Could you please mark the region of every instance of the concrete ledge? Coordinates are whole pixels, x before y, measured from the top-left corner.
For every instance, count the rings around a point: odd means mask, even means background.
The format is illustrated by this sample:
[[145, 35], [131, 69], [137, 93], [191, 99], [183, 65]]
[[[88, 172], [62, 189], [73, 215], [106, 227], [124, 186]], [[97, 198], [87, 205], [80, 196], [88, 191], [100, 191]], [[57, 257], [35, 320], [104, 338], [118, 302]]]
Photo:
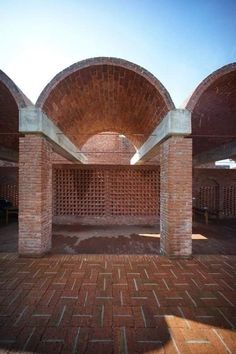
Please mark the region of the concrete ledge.
[[191, 134], [191, 114], [188, 110], [182, 109], [177, 109], [169, 112], [168, 113], [161, 122], [154, 130], [150, 136], [146, 141], [130, 160], [130, 164], [133, 165], [139, 163], [139, 164], [146, 160], [148, 160], [156, 155], [158, 149], [160, 144], [165, 140], [172, 136], [186, 136]]
[[82, 163], [86, 163], [87, 159], [84, 154], [78, 151], [78, 149], [65, 135], [47, 116], [41, 109], [34, 106], [28, 106], [20, 109], [19, 116], [19, 132], [26, 134], [41, 134], [48, 138], [51, 142], [53, 144], [54, 150], [68, 159], [77, 162]]

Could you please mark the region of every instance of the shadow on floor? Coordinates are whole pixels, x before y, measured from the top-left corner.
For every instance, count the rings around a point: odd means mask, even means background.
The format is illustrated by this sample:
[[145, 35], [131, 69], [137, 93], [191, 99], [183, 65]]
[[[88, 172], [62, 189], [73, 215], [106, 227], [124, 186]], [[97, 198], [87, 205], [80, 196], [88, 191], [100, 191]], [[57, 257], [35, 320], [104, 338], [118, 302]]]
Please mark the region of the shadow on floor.
[[[115, 225], [53, 225], [52, 250], [52, 254], [135, 254], [151, 254], [155, 255], [160, 253], [160, 234], [159, 225], [152, 226], [146, 225], [129, 225], [123, 226]], [[219, 221], [218, 223], [211, 221], [208, 226], [198, 221], [193, 224], [193, 255], [208, 254], [236, 255], [236, 219]], [[16, 221], [12, 220], [8, 225], [0, 225], [0, 252], [17, 252], [18, 242], [18, 225]]]
[[2, 224], [0, 226], [0, 252], [17, 252], [18, 248], [18, 222], [14, 220], [15, 221], [11, 221], [8, 225]]
[[[90, 254], [160, 254], [160, 232], [159, 225], [153, 226], [105, 226], [71, 225], [54, 225], [53, 232], [53, 244], [52, 253], [81, 254], [85, 253]], [[213, 254], [232, 255], [236, 254], [236, 219], [223, 221], [217, 223], [211, 222], [207, 225], [200, 222], [194, 222], [193, 227], [193, 254]]]
[[90, 225], [54, 225], [53, 230], [53, 241], [52, 252], [55, 253], [82, 254], [159, 254], [160, 246], [160, 234], [159, 225], [152, 226], [144, 225], [135, 226], [135, 225], [122, 226], [116, 225], [98, 225], [94, 226]]
[[207, 254], [236, 255], [236, 218], [232, 219], [226, 220], [221, 220], [217, 222], [212, 221], [207, 225], [203, 223], [198, 222], [194, 222], [193, 227], [193, 254]]

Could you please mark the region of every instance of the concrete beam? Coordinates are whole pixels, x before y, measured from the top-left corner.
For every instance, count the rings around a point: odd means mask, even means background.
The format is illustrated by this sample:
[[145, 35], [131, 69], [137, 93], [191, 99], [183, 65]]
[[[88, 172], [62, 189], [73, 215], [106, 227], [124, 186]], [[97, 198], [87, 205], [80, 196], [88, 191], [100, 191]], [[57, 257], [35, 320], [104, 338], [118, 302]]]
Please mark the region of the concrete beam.
[[3, 147], [0, 147], [0, 160], [4, 160], [14, 162], [18, 162], [18, 159], [19, 155], [17, 151]]
[[199, 154], [193, 158], [193, 166], [195, 166], [211, 162], [213, 162], [230, 158], [235, 156], [236, 154], [236, 141], [234, 141], [229, 143], [221, 145], [221, 146]]
[[87, 159], [84, 154], [78, 151], [78, 149], [65, 135], [47, 116], [41, 109], [34, 106], [29, 106], [24, 108], [20, 109], [19, 118], [19, 131], [24, 134], [41, 134], [48, 138], [52, 144], [55, 151], [66, 158], [75, 162], [82, 163], [86, 163]]
[[137, 152], [134, 155], [131, 159], [130, 162], [131, 165], [140, 164], [145, 161], [150, 159], [155, 156], [159, 148], [160, 144], [171, 136], [186, 136], [191, 134], [191, 114], [188, 110], [182, 109], [178, 109], [168, 112], [167, 114], [158, 126], [154, 130], [150, 136]]

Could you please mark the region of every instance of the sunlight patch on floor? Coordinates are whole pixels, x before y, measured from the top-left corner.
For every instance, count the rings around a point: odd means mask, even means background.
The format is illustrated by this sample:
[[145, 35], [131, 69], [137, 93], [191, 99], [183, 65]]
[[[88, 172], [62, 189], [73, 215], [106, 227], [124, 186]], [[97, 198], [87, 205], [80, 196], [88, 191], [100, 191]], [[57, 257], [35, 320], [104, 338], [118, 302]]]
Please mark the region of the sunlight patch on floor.
[[201, 234], [192, 234], [192, 239], [195, 240], [204, 240], [202, 239], [206, 240], [208, 238]]
[[[147, 237], [160, 238], [160, 234], [158, 233], [139, 233], [138, 235], [140, 236]], [[192, 239], [195, 240], [201, 240], [206, 239], [208, 238], [201, 234], [192, 234]]]
[[137, 235], [147, 237], [151, 237], [160, 238], [160, 234], [154, 233], [140, 233]]

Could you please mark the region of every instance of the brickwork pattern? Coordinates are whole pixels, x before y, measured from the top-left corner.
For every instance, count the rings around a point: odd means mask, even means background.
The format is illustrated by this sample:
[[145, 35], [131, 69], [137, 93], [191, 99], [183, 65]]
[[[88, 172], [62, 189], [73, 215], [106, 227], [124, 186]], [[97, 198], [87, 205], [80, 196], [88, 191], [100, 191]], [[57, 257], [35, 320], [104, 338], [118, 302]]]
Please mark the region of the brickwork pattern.
[[130, 165], [130, 160], [136, 151], [134, 147], [131, 143], [128, 138], [123, 135], [118, 134], [113, 132], [106, 132], [99, 134], [95, 135], [88, 139], [86, 143], [81, 148], [82, 152], [86, 155], [87, 159], [87, 163], [97, 164], [101, 164]]
[[169, 260], [161, 256], [93, 256], [89, 255], [71, 256], [49, 256], [39, 259], [19, 258], [15, 255], [1, 253], [0, 261], [0, 351], [44, 352], [49, 353], [124, 353], [128, 354], [150, 352], [185, 354], [190, 353], [236, 353], [236, 347], [236, 284], [236, 256], [200, 256], [190, 260]]
[[33, 104], [29, 100], [19, 89], [14, 83], [4, 72], [0, 70], [0, 124], [0, 145], [3, 147], [12, 149], [17, 150], [18, 148], [18, 111], [20, 107], [24, 107], [29, 104]]
[[6, 148], [11, 149], [18, 149], [18, 135], [16, 134], [18, 131], [18, 109], [17, 104], [6, 86], [0, 81], [0, 118], [1, 116], [0, 123], [0, 145]]
[[95, 167], [71, 168], [67, 167], [62, 168], [54, 168], [53, 173], [53, 207], [55, 216], [69, 215], [84, 216], [109, 217], [114, 218], [114, 216], [159, 216], [159, 200], [160, 186], [159, 169], [146, 167], [104, 167], [99, 166]]
[[26, 135], [25, 137], [20, 139], [19, 177], [19, 254], [41, 254], [48, 251], [51, 247], [52, 217], [52, 177], [51, 154], [51, 147], [45, 138], [35, 135]]
[[141, 145], [170, 109], [174, 109], [174, 105], [168, 93], [161, 83], [151, 74], [147, 71], [139, 66], [121, 59], [111, 58], [95, 58], [77, 63], [66, 69], [57, 75], [48, 85], [44, 90], [37, 101], [37, 105], [45, 111], [46, 113], [75, 144], [80, 147], [93, 135], [106, 131], [111, 131], [124, 134], [137, 146]]
[[192, 230], [192, 140], [181, 137], [171, 137], [162, 144], [161, 149], [161, 192], [160, 197], [161, 201], [160, 218], [161, 244], [161, 252], [170, 256], [187, 256], [191, 254], [192, 250], [192, 242], [191, 238]]
[[186, 108], [192, 112], [192, 134], [196, 136], [193, 140], [193, 153], [194, 155], [216, 147], [234, 140], [236, 136], [236, 127], [234, 118], [236, 113], [236, 63], [232, 63], [217, 70], [210, 75], [200, 83], [187, 103]]

